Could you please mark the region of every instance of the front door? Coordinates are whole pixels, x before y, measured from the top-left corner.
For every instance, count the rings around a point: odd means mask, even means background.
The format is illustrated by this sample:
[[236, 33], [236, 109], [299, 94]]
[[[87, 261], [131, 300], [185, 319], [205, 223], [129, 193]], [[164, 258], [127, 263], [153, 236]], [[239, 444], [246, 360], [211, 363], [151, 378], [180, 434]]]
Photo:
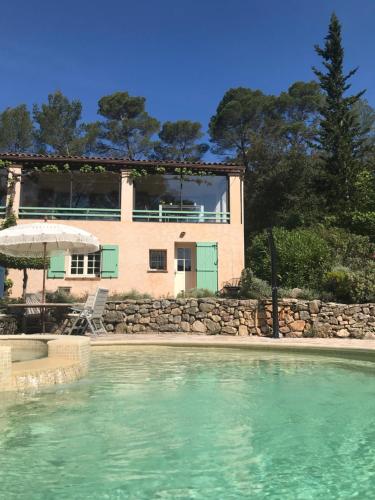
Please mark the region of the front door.
[[218, 289], [218, 250], [216, 242], [200, 242], [196, 244], [196, 286], [200, 289], [206, 289], [212, 292], [216, 293]]
[[180, 293], [190, 289], [194, 288], [195, 284], [194, 257], [194, 246], [176, 246], [175, 251], [175, 294], [176, 296]]

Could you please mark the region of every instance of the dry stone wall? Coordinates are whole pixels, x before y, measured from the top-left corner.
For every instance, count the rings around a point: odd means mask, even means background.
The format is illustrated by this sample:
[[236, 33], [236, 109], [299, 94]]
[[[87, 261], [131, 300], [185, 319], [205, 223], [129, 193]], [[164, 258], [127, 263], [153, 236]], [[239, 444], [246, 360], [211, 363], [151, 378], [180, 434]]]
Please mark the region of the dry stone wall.
[[[147, 332], [235, 335], [245, 336], [249, 335], [268, 336], [272, 335], [272, 303], [268, 301], [205, 298], [205, 299], [129, 300], [118, 302], [108, 302], [105, 313], [104, 321], [108, 332], [129, 334]], [[328, 337], [375, 338], [375, 304], [348, 305], [344, 304], [324, 303], [318, 300], [308, 301], [293, 299], [284, 299], [279, 301], [279, 326], [281, 334], [286, 337]]]
[[149, 331], [164, 332], [180, 332], [200, 334], [247, 335], [256, 334], [256, 328], [255, 321], [257, 305], [257, 301], [249, 300], [228, 300], [212, 298], [205, 299], [141, 300], [128, 300], [124, 302], [111, 302], [107, 304], [107, 309], [104, 317], [107, 331], [118, 333], [137, 333]]

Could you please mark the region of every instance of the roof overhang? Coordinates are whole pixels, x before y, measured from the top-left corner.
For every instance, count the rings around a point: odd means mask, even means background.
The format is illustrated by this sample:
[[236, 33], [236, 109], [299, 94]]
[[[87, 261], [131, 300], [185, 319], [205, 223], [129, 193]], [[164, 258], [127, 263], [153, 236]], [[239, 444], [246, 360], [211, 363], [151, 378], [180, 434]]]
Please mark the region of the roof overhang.
[[72, 166], [78, 166], [84, 164], [95, 166], [102, 165], [114, 169], [131, 169], [135, 168], [154, 169], [155, 167], [178, 168], [185, 168], [193, 170], [205, 170], [220, 173], [243, 174], [245, 167], [232, 163], [214, 163], [192, 162], [148, 160], [133, 160], [121, 158], [78, 156], [48, 155], [20, 153], [0, 153], [0, 160], [9, 161], [27, 167], [31, 167], [47, 165], [52, 163], [57, 165], [68, 163]]

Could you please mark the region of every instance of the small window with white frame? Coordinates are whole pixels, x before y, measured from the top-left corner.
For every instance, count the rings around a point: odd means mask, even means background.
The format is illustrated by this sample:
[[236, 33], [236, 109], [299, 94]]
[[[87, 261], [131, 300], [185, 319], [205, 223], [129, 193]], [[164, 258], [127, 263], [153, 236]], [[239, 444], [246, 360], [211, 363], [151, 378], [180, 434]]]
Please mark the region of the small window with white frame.
[[151, 249], [153, 250], [149, 250], [149, 269], [152, 271], [166, 271], [167, 269], [167, 251], [165, 250]]
[[100, 251], [86, 255], [80, 254], [75, 254], [71, 255], [70, 260], [70, 275], [74, 277], [100, 277], [101, 269], [101, 251]]

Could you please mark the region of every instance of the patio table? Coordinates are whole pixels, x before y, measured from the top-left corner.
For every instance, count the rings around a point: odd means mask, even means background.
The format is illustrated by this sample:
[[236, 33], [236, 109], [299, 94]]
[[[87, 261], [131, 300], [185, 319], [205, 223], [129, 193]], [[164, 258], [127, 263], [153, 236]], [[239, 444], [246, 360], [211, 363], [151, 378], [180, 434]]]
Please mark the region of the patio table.
[[9, 308], [36, 308], [34, 309], [41, 308], [62, 308], [80, 306], [84, 304], [79, 303], [37, 303], [33, 304], [27, 303], [29, 304], [23, 303], [15, 303], [13, 304], [7, 304], [8, 309]]
[[[47, 309], [62, 309], [82, 307], [83, 309], [84, 304], [80, 303], [50, 303], [44, 302], [46, 303], [21, 303], [7, 304], [7, 308], [11, 310], [20, 309], [18, 310], [29, 309], [41, 309], [41, 320], [44, 315]], [[24, 328], [26, 331], [26, 324], [24, 324]]]

